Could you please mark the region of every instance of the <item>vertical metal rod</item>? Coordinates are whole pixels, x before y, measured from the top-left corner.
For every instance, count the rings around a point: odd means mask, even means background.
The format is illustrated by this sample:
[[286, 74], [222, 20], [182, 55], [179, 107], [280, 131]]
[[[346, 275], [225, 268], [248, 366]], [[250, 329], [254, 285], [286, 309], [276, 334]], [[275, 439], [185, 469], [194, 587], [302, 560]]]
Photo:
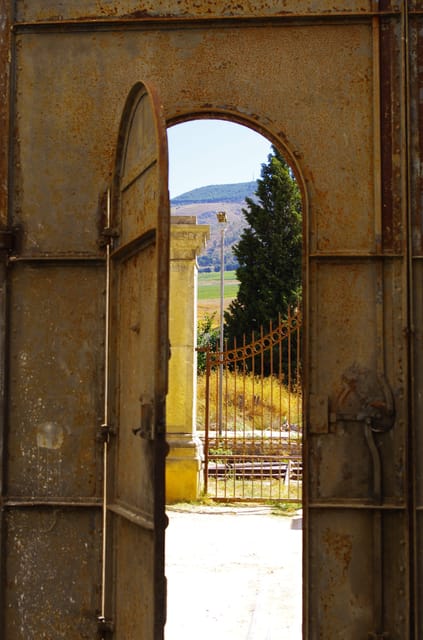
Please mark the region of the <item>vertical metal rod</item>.
[[[279, 415], [280, 419], [279, 432], [279, 446], [282, 441], [282, 402], [283, 380], [283, 368], [282, 364], [283, 360], [283, 351], [284, 343], [281, 338], [279, 345], [278, 364], [278, 373], [279, 395]], [[278, 317], [278, 325], [280, 328], [281, 322], [281, 315], [279, 312]], [[285, 427], [286, 416], [284, 416], [283, 426]]]
[[[273, 384], [274, 380], [274, 372], [273, 353], [274, 349], [272, 347], [270, 350], [270, 369], [269, 373], [270, 381], [270, 422], [269, 426], [271, 439], [273, 436], [273, 418], [274, 410], [273, 412], [274, 394], [274, 388]], [[271, 335], [273, 332], [273, 324], [271, 319], [269, 327]]]
[[[380, 136], [381, 129], [380, 92], [380, 30], [379, 17], [375, 16], [372, 20], [373, 64], [374, 83], [373, 88], [373, 120], [374, 158], [373, 162], [374, 180], [374, 218], [376, 251], [380, 253], [383, 249], [382, 226], [381, 178], [381, 159]], [[373, 563], [374, 585], [373, 593], [374, 601], [374, 616], [377, 633], [382, 633], [384, 626], [384, 592], [383, 549], [383, 525], [381, 511], [375, 510], [373, 516]], [[376, 306], [376, 364], [378, 375], [383, 376], [385, 371], [384, 350], [384, 263], [383, 260], [377, 265], [376, 280], [376, 297], [379, 302]], [[381, 481], [382, 475], [380, 455], [374, 441], [374, 435], [371, 430], [371, 425], [366, 425], [366, 439], [372, 456], [373, 472], [373, 498], [376, 504], [382, 504], [382, 492]]]
[[297, 419], [301, 426], [301, 433], [303, 433], [303, 422], [304, 424], [302, 407], [303, 397], [302, 385], [301, 346], [301, 329], [302, 315], [299, 305], [296, 314], [296, 346], [297, 350], [296, 369], [297, 373], [296, 378], [296, 407]]
[[287, 369], [288, 373], [288, 435], [289, 451], [291, 451], [292, 444], [291, 439], [292, 410], [291, 405], [292, 381], [292, 365], [291, 367], [292, 353], [291, 345], [292, 337], [292, 317], [291, 308], [292, 307], [288, 306], [287, 325], [287, 343], [288, 365]]
[[[0, 251], [0, 496], [7, 495], [4, 484], [5, 447], [6, 407], [6, 386], [7, 364], [6, 353], [7, 355], [7, 313], [8, 309], [7, 288], [7, 277], [6, 256], [3, 251]], [[0, 575], [1, 579], [0, 590], [0, 602], [2, 602], [5, 592], [5, 548], [4, 544], [5, 538], [5, 514], [3, 508], [0, 512], [0, 548], [1, 552], [0, 561]], [[3, 607], [0, 611], [0, 628], [4, 628], [4, 620], [5, 612]]]
[[[16, 197], [14, 188], [13, 171], [9, 177], [9, 167], [13, 167], [15, 136], [11, 135], [12, 122], [16, 122], [14, 111], [15, 98], [13, 93], [15, 73], [11, 72], [16, 66], [16, 39], [12, 31], [11, 26], [14, 20], [15, 4], [1, 0], [0, 5], [0, 11], [2, 18], [0, 26], [0, 78], [3, 94], [3, 98], [0, 109], [0, 126], [2, 133], [2, 155], [4, 160], [2, 164], [1, 177], [2, 188], [0, 196], [0, 216], [2, 227], [7, 228], [11, 222], [13, 208], [12, 199]], [[0, 494], [3, 498], [8, 493], [5, 486], [6, 444], [6, 435], [7, 405], [6, 390], [8, 327], [8, 290], [6, 260], [7, 256], [1, 252], [0, 259]], [[5, 544], [6, 527], [5, 514], [3, 508], [0, 512], [0, 602], [4, 605], [0, 607], [0, 629], [4, 629], [6, 610], [5, 594], [6, 590], [5, 554], [6, 549]], [[9, 153], [9, 161], [5, 160]]]
[[[234, 440], [234, 444], [236, 448], [237, 436], [237, 411], [238, 407], [237, 400], [237, 380], [238, 368], [235, 363], [233, 373], [234, 379], [234, 394], [233, 392], [234, 399], [234, 420], [233, 424], [234, 436], [233, 434]], [[235, 351], [236, 349], [236, 339], [235, 337], [234, 346]], [[235, 362], [235, 358], [234, 361]]]
[[[104, 376], [104, 413], [103, 428], [109, 427], [109, 350], [110, 328], [110, 244], [106, 245], [106, 290], [105, 313], [105, 353]], [[102, 522], [102, 576], [101, 599], [101, 616], [104, 620], [106, 611], [106, 567], [107, 525], [107, 486], [108, 464], [108, 438], [105, 438], [103, 449], [103, 499]], [[106, 211], [107, 221], [107, 228], [110, 228], [111, 218], [111, 209], [110, 188], [107, 191], [107, 207]]]
[[406, 327], [408, 363], [408, 424], [412, 426], [408, 435], [408, 481], [409, 529], [408, 557], [410, 570], [409, 589], [410, 635], [419, 636], [421, 625], [421, 613], [418, 604], [421, 594], [420, 579], [417, 559], [419, 555], [419, 549], [417, 513], [416, 507], [418, 498], [417, 483], [419, 461], [417, 452], [418, 446], [416, 431], [417, 417], [415, 406], [415, 364], [413, 346], [413, 341], [415, 336], [414, 317], [414, 261], [412, 203], [412, 139], [413, 129], [411, 90], [411, 81], [417, 82], [417, 78], [411, 78], [411, 64], [418, 65], [418, 59], [414, 60], [410, 35], [410, 22], [409, 5], [407, 0], [403, 0], [401, 4], [401, 39], [402, 49], [401, 53], [402, 61], [401, 67], [402, 77], [401, 99], [402, 107], [401, 113], [402, 145], [402, 181], [403, 223], [407, 228], [406, 244], [407, 258], [405, 279], [407, 284], [403, 288], [406, 298], [404, 306], [407, 310]]
[[205, 401], [205, 449], [204, 456], [205, 454], [204, 467], [204, 491], [207, 495], [208, 487], [208, 481], [209, 459], [209, 424], [210, 402], [210, 378], [211, 372], [210, 357], [210, 353], [208, 348], [206, 354], [206, 388], [205, 392], [206, 396]]
[[219, 345], [220, 355], [219, 378], [219, 413], [218, 417], [219, 429], [219, 435], [222, 435], [223, 409], [223, 360], [224, 338], [223, 312], [224, 308], [224, 240], [225, 228], [222, 223], [221, 230], [220, 264], [220, 341]]
[[[225, 398], [227, 398], [229, 394], [229, 384], [227, 364], [227, 354], [226, 356], [227, 349], [227, 345], [225, 341], [225, 356], [222, 355], [223, 370], [224, 374], [225, 392]], [[225, 447], [227, 446], [228, 432], [228, 404], [226, 401], [222, 415], [224, 412], [225, 435]]]

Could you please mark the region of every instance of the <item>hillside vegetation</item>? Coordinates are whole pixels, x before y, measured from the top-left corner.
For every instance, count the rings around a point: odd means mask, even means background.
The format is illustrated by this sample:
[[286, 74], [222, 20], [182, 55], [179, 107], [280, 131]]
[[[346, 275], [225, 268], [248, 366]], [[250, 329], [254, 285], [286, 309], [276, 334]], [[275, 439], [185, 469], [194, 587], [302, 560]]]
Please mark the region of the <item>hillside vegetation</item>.
[[212, 185], [193, 190], [171, 200], [171, 214], [181, 216], [196, 216], [198, 224], [209, 225], [210, 229], [210, 237], [205, 248], [198, 258], [198, 262], [200, 271], [216, 272], [220, 271], [220, 258], [221, 234], [216, 217], [217, 211], [226, 211], [228, 222], [224, 238], [224, 254], [225, 270], [234, 270], [239, 266], [232, 250], [246, 224], [242, 209], [246, 206], [245, 197], [253, 197], [257, 185], [256, 181], [238, 184], [218, 185]]
[[215, 203], [224, 201], [229, 202], [241, 202], [247, 197], [253, 197], [257, 186], [256, 180], [251, 182], [219, 185], [210, 185], [198, 188], [182, 194], [172, 199], [171, 205], [176, 205], [196, 203]]

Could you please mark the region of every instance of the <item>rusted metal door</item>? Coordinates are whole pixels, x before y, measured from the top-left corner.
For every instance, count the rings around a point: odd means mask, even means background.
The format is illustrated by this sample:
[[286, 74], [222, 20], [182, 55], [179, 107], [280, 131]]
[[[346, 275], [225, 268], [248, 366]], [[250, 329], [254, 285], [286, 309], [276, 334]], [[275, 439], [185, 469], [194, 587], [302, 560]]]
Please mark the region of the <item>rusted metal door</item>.
[[167, 335], [169, 222], [166, 133], [156, 95], [140, 83], [134, 86], [128, 97], [120, 125], [111, 202], [111, 219], [106, 231], [111, 241], [108, 253], [110, 332], [109, 381], [110, 414], [107, 409], [104, 428], [109, 450], [105, 457], [108, 466], [105, 503], [107, 517], [104, 553], [106, 564], [103, 588], [103, 609], [99, 626], [106, 632], [114, 630], [113, 637], [119, 640], [136, 637], [156, 640], [163, 636], [165, 609], [164, 548], [165, 513], [164, 508], [165, 418], [165, 398], [167, 383], [168, 339]]
[[[95, 636], [101, 561], [101, 469], [95, 437], [102, 414], [100, 374], [103, 359], [104, 255], [98, 246], [98, 194], [108, 185], [122, 99], [139, 77], [159, 86], [168, 122], [213, 114], [256, 127], [285, 149], [301, 176], [306, 203], [305, 370], [305, 599], [304, 636], [313, 640], [371, 638], [407, 639], [421, 637], [423, 477], [421, 471], [423, 350], [421, 177], [422, 135], [422, 0], [250, 0], [246, 2], [185, 0], [148, 1], [122, 0], [118, 3], [47, 0], [0, 0], [0, 76], [4, 78], [0, 117], [12, 140], [0, 149], [0, 229], [21, 228], [21, 244], [0, 268], [3, 330], [0, 359], [5, 371], [0, 385], [2, 456], [2, 633], [8, 640], [49, 637], [70, 639]], [[142, 351], [135, 341], [142, 325], [124, 303], [121, 314], [112, 318], [110, 391], [117, 381], [118, 397], [110, 397], [110, 426], [118, 435], [108, 435], [110, 549], [120, 547], [109, 560], [103, 588], [103, 619], [114, 619], [117, 634], [132, 636], [120, 619], [136, 609], [143, 579], [135, 577], [133, 548], [144, 539], [155, 548], [154, 507], [138, 502], [139, 468], [131, 478], [122, 467], [126, 450], [130, 468], [137, 444], [147, 456], [158, 443], [131, 433], [143, 422], [145, 433], [156, 404], [146, 391], [138, 404], [126, 397], [142, 391], [119, 387], [132, 365], [126, 359], [114, 370], [117, 354]], [[128, 218], [110, 251], [111, 307], [122, 298], [146, 296], [129, 283], [128, 275], [158, 243], [158, 237], [140, 253], [137, 237], [148, 239], [148, 232], [138, 224], [133, 198], [140, 180], [128, 181], [119, 198], [122, 162], [115, 183], [112, 212], [120, 217], [120, 199]], [[145, 530], [123, 514], [147, 512]], [[0, 254], [10, 253], [6, 236], [0, 239]], [[116, 575], [116, 616], [113, 610], [112, 577]]]
[[367, 56], [372, 87], [368, 95], [373, 122], [369, 121], [373, 146], [368, 184], [374, 189], [368, 207], [357, 208], [342, 227], [339, 220], [348, 207], [345, 201], [338, 212], [311, 214], [323, 229], [310, 238], [308, 257], [308, 328], [306, 468], [305, 538], [306, 544], [305, 583], [305, 634], [312, 640], [327, 638], [389, 640], [422, 637], [412, 631], [414, 602], [412, 545], [413, 539], [408, 481], [411, 470], [408, 406], [410, 383], [408, 364], [409, 302], [407, 298], [410, 284], [407, 263], [408, 244], [407, 165], [407, 57], [407, 4], [406, 0], [394, 8], [395, 3], [379, 2], [381, 11], [391, 9], [393, 13], [382, 16], [374, 15], [369, 23]]

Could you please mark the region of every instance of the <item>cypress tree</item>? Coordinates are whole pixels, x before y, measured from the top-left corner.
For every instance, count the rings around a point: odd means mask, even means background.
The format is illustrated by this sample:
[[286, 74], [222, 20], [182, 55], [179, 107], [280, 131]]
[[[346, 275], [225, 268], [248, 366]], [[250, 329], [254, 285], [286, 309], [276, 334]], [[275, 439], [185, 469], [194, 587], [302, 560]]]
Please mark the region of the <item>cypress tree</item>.
[[278, 314], [285, 318], [289, 306], [296, 306], [301, 295], [302, 269], [302, 217], [301, 196], [298, 186], [288, 165], [276, 148], [272, 147], [267, 163], [262, 165], [261, 178], [257, 182], [256, 198], [246, 198], [247, 208], [241, 210], [248, 224], [234, 248], [234, 253], [238, 260], [237, 277], [240, 283], [237, 296], [232, 302], [225, 313], [225, 335], [230, 349], [235, 338], [241, 346], [244, 333], [249, 343], [252, 331], [257, 333], [263, 324], [265, 334], [270, 320], [277, 324]]

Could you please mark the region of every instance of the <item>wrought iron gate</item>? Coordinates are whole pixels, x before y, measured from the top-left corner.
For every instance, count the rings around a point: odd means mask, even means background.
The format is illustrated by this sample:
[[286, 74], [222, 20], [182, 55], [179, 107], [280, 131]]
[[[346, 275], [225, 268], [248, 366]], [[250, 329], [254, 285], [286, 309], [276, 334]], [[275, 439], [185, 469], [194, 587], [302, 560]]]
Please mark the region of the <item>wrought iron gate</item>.
[[215, 499], [222, 501], [302, 501], [302, 413], [300, 337], [301, 333], [301, 312], [296, 308], [274, 328], [270, 322], [268, 333], [264, 333], [263, 326], [258, 337], [253, 334], [251, 342], [247, 344], [245, 337], [241, 346], [234, 344], [233, 348], [221, 352], [206, 351], [206, 388], [204, 447], [205, 451], [204, 472], [204, 491]]

